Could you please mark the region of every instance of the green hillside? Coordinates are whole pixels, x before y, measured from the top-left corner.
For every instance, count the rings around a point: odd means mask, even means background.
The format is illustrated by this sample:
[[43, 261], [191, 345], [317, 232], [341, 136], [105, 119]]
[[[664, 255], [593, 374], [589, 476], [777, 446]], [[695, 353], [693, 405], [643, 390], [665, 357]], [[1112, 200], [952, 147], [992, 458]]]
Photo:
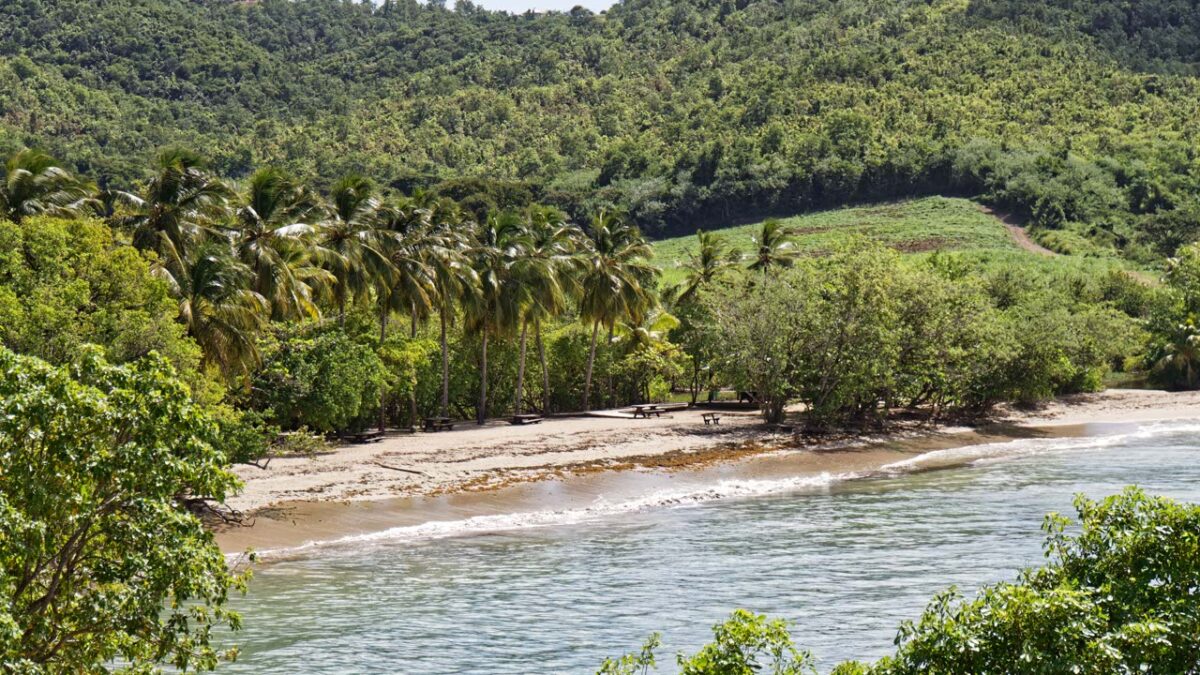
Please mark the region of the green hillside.
[[625, 209], [650, 235], [684, 233], [737, 220], [934, 194], [975, 196], [1046, 229], [1146, 260], [1167, 255], [1200, 232], [1197, 102], [1200, 19], [1194, 0], [1072, 2], [1064, 0], [625, 0], [609, 11], [518, 16], [484, 11], [471, 4], [390, 0], [373, 4], [333, 0], [16, 0], [0, 4], [0, 154], [25, 146], [43, 147], [103, 185], [125, 186], [143, 177], [156, 148], [180, 143], [208, 155], [217, 173], [237, 179], [268, 163], [323, 184], [354, 170], [407, 193], [422, 187], [466, 201], [479, 211], [537, 200], [565, 207], [580, 221], [604, 206]]
[[[1088, 257], [1061, 256], [1049, 257], [1023, 250], [1001, 221], [970, 200], [959, 198], [930, 197], [915, 200], [827, 211], [783, 219], [783, 224], [797, 232], [796, 248], [807, 255], [825, 255], [856, 237], [865, 237], [879, 241], [898, 251], [914, 254], [925, 254], [937, 251], [971, 253], [970, 259], [980, 265], [1006, 264], [1025, 267], [1036, 266], [1051, 269], [1107, 268], [1114, 265], [1133, 270], [1128, 263], [1110, 256]], [[698, 249], [696, 237], [689, 235], [654, 242], [655, 263], [663, 267], [663, 284], [674, 285], [682, 281], [685, 273], [682, 267]], [[745, 254], [751, 253], [755, 246], [753, 238], [761, 228], [760, 223], [715, 230], [733, 248]]]

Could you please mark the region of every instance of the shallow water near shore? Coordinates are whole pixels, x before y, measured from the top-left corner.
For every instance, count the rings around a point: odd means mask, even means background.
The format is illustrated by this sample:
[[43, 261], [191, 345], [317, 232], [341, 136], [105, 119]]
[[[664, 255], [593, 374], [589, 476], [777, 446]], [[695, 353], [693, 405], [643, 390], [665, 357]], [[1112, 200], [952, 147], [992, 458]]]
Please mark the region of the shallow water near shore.
[[525, 487], [499, 504], [471, 497], [461, 509], [450, 499], [434, 517], [294, 551], [257, 571], [248, 596], [235, 602], [247, 625], [236, 637], [243, 656], [224, 672], [304, 673], [521, 673], [594, 672], [603, 658], [632, 650], [652, 631], [664, 631], [663, 673], [677, 650], [693, 650], [710, 638], [709, 628], [739, 607], [790, 619], [797, 643], [818, 657], [823, 672], [844, 659], [873, 659], [890, 652], [899, 621], [917, 616], [933, 594], [953, 584], [970, 593], [982, 584], [1013, 579], [1019, 567], [1041, 563], [1041, 522], [1046, 511], [1070, 512], [1073, 493], [1105, 497], [1132, 483], [1175, 498], [1200, 502], [1200, 421], [1093, 427], [1085, 438], [1037, 437], [915, 453], [899, 450], [884, 464], [880, 455], [861, 455], [861, 468], [839, 459], [836, 471], [787, 475], [796, 458], [785, 455], [743, 465], [670, 476], [639, 472]]

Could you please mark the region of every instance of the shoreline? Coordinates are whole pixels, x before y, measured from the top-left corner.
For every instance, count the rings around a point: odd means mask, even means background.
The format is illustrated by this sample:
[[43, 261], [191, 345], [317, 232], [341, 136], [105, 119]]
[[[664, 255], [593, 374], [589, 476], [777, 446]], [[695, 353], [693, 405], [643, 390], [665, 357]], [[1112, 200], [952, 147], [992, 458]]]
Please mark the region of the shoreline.
[[756, 413], [722, 412], [721, 427], [704, 426], [699, 409], [648, 420], [607, 417], [553, 419], [537, 426], [517, 427], [496, 424], [437, 434], [393, 435], [376, 445], [342, 447], [335, 452], [311, 458], [276, 458], [267, 470], [237, 467], [247, 487], [229, 505], [247, 513], [251, 526], [218, 528], [216, 541], [230, 556], [252, 549], [261, 552], [292, 550], [315, 543], [369, 537], [374, 533], [453, 521], [485, 526], [487, 519], [513, 513], [572, 512], [599, 500], [618, 500], [652, 488], [733, 480], [816, 480], [822, 476], [848, 479], [869, 477], [925, 453], [1021, 439], [1087, 436], [1103, 425], [1200, 418], [1200, 393], [1170, 393], [1146, 390], [1111, 390], [1106, 392], [1068, 397], [1027, 410], [1001, 409], [991, 422], [977, 426], [900, 427], [885, 434], [853, 436], [802, 445], [765, 427]]

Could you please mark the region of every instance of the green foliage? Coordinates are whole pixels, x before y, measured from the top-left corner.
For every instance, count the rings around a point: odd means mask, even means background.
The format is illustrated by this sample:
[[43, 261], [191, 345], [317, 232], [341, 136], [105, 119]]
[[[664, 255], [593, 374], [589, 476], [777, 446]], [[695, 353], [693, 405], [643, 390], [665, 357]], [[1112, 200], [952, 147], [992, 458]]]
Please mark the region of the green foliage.
[[[436, 363], [439, 347], [436, 341], [425, 338], [412, 338], [392, 336], [382, 346], [379, 353], [382, 371], [384, 375], [383, 384], [387, 393], [387, 404], [395, 408], [391, 417], [398, 419], [406, 419], [409, 426], [419, 426], [421, 414], [430, 415], [436, 411], [436, 402], [438, 378]], [[413, 418], [409, 405], [410, 401], [417, 404], [417, 416]]]
[[[810, 654], [796, 650], [788, 631], [786, 621], [775, 620], [743, 610], [736, 610], [729, 619], [713, 628], [714, 640], [691, 657], [680, 653], [676, 658], [681, 675], [753, 675], [767, 672], [771, 675], [806, 675], [815, 672]], [[597, 675], [635, 675], [648, 672], [656, 667], [654, 652], [661, 644], [660, 636], [656, 634], [650, 637], [639, 653], [627, 655], [618, 659], [606, 659]]]
[[868, 670], [873, 673], [1003, 672], [1018, 663], [1025, 672], [1079, 672], [1086, 673], [1147, 672], [1180, 673], [1194, 670], [1200, 657], [1200, 616], [1194, 596], [1200, 579], [1200, 508], [1151, 497], [1132, 487], [1121, 495], [1097, 502], [1080, 497], [1075, 501], [1080, 520], [1079, 534], [1068, 533], [1069, 520], [1053, 514], [1046, 519], [1048, 565], [1025, 573], [1019, 583], [988, 587], [974, 601], [958, 602], [953, 594], [939, 596], [917, 622], [901, 627], [897, 653]]
[[1002, 401], [1035, 401], [1059, 394], [1099, 390], [1106, 372], [1140, 347], [1140, 333], [1133, 319], [1096, 297], [1103, 290], [1086, 285], [1086, 277], [1047, 278], [1005, 266], [978, 276], [967, 273], [952, 256], [907, 260], [877, 243], [852, 242], [826, 258], [803, 260], [785, 273], [762, 277], [756, 273], [701, 295], [712, 327], [691, 328], [679, 336], [714, 353], [721, 368], [740, 388], [757, 392], [767, 421], [780, 421], [789, 402], [804, 403], [808, 425], [818, 428], [884, 420], [893, 408], [927, 409], [931, 416], [954, 410], [978, 412]]
[[683, 232], [731, 220], [924, 194], [978, 194], [1048, 229], [1082, 223], [1139, 258], [1165, 255], [1200, 234], [1194, 171], [1197, 25], [1191, 0], [1081, 2], [1020, 0], [843, 0], [821, 3], [731, 0], [621, 2], [603, 14], [579, 11], [519, 16], [406, 0], [370, 4], [323, 0], [240, 2], [151, 1], [21, 0], [0, 8], [0, 152], [28, 144], [47, 148], [98, 180], [125, 185], [139, 178], [150, 149], [181, 143], [212, 150], [217, 172], [239, 178], [268, 163], [327, 185], [353, 170], [409, 192], [425, 187], [462, 201], [477, 216], [538, 201], [553, 203], [579, 219], [610, 206], [626, 211], [647, 233]]
[[763, 672], [773, 675], [803, 675], [814, 671], [810, 664], [811, 655], [796, 650], [788, 633], [786, 622], [752, 614], [744, 610], [738, 610], [724, 623], [713, 628], [715, 640], [690, 657], [680, 656], [678, 662], [682, 675], [752, 675]]
[[60, 365], [75, 358], [83, 344], [102, 345], [107, 358], [116, 362], [130, 362], [155, 350], [166, 357], [192, 388], [194, 394], [205, 401], [220, 397], [220, 391], [200, 371], [201, 352], [175, 321], [179, 308], [171, 299], [167, 284], [152, 276], [149, 263], [136, 249], [120, 242], [104, 224], [93, 220], [65, 220], [49, 217], [30, 217], [18, 225], [0, 220], [0, 343], [20, 353], [35, 356]]
[[284, 429], [293, 430], [303, 426], [322, 432], [342, 431], [356, 425], [361, 427], [378, 408], [381, 388], [384, 383], [383, 366], [375, 350], [357, 341], [340, 329], [328, 329], [311, 334], [283, 338], [264, 346], [264, 367], [254, 375], [250, 405], [268, 414], [271, 420]]
[[[798, 216], [779, 221], [781, 226], [792, 231], [790, 250], [802, 257], [825, 255], [855, 238], [871, 238], [901, 253], [920, 253], [960, 251], [1010, 253], [1018, 253], [1012, 238], [995, 217], [984, 212], [976, 202], [957, 198], [932, 197], [893, 203], [834, 210]], [[669, 284], [679, 283], [691, 274], [689, 261], [702, 253], [695, 237], [677, 237], [654, 242], [655, 259], [663, 268], [663, 280]], [[763, 223], [722, 229], [717, 233], [729, 248], [741, 254], [743, 266], [748, 267], [757, 261]], [[1018, 262], [1029, 256], [1019, 256]]]
[[[903, 623], [898, 634], [896, 653], [873, 664], [843, 662], [832, 671], [836, 675], [895, 675], [977, 673], [1192, 673], [1200, 661], [1200, 608], [1195, 599], [1200, 580], [1200, 506], [1182, 504], [1129, 488], [1123, 493], [1098, 502], [1077, 496], [1078, 525], [1055, 513], [1046, 517], [1046, 566], [1024, 571], [1018, 582], [985, 587], [973, 600], [964, 600], [953, 590], [936, 597], [918, 620]], [[679, 657], [681, 672], [699, 675], [808, 672], [809, 656], [794, 649], [783, 623], [738, 610], [727, 623], [716, 628], [716, 640], [691, 658]], [[653, 650], [660, 642], [655, 635], [640, 654], [606, 662], [600, 673], [644, 673], [654, 666]], [[770, 655], [769, 666], [755, 659]]]
[[1147, 360], [1150, 371], [1155, 380], [1169, 387], [1192, 389], [1200, 387], [1200, 245], [1193, 244], [1180, 249], [1176, 257], [1169, 260], [1165, 280], [1168, 288], [1159, 298], [1148, 325], [1152, 337]]
[[218, 427], [194, 403], [165, 360], [153, 355], [126, 366], [109, 366], [95, 348], [84, 350], [76, 364], [59, 367], [0, 348], [0, 526], [0, 655], [5, 671], [27, 673], [90, 672], [148, 672], [163, 662], [184, 670], [212, 669], [218, 660], [211, 629], [224, 625], [237, 629], [240, 618], [224, 608], [230, 589], [242, 588], [244, 580], [230, 572], [212, 536], [186, 506], [202, 499], [221, 500], [238, 486], [226, 469]]

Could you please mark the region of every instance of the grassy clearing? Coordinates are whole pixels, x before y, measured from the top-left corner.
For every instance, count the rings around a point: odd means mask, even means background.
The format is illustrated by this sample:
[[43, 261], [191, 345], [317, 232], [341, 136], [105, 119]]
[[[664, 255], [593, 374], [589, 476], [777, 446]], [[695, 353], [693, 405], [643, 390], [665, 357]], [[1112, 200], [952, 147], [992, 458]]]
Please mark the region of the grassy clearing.
[[[784, 219], [785, 223], [799, 231], [798, 248], [809, 255], [821, 255], [856, 236], [876, 239], [901, 252], [912, 254], [927, 254], [937, 251], [963, 252], [974, 263], [982, 266], [999, 265], [1034, 266], [1048, 269], [1082, 268], [1099, 271], [1115, 266], [1134, 270], [1129, 264], [1113, 257], [1044, 257], [1022, 250], [1002, 223], [970, 199], [931, 197], [921, 199], [814, 213]], [[693, 235], [654, 242], [655, 262], [663, 268], [663, 284], [669, 286], [681, 282], [685, 275], [682, 267], [698, 246]], [[723, 229], [719, 231], [733, 247], [748, 255], [754, 248], [752, 237], [760, 230], [760, 223]]]

